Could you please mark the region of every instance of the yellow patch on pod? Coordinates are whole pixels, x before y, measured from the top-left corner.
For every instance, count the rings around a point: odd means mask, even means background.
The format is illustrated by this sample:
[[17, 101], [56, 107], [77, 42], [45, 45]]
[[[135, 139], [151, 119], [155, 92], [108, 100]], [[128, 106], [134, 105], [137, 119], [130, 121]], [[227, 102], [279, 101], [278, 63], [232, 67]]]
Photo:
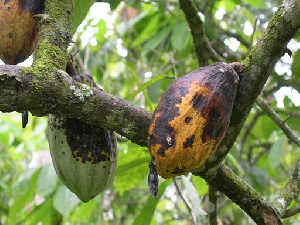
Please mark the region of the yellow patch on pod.
[[215, 63], [214, 65], [203, 67], [184, 76], [173, 82], [162, 97], [153, 115], [149, 130], [151, 159], [155, 164], [158, 174], [165, 178], [170, 178], [187, 173], [201, 166], [215, 151], [221, 142], [225, 134], [229, 124], [233, 103], [238, 82], [238, 76], [231, 66], [224, 63]]

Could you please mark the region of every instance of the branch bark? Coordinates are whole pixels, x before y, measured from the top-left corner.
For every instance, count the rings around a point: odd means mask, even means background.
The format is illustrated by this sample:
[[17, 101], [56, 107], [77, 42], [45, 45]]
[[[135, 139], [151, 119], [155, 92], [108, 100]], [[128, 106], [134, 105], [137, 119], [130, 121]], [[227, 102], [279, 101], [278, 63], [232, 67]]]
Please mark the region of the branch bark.
[[[63, 8], [48, 8], [49, 18], [42, 21], [41, 29], [44, 33], [41, 38], [33, 67], [24, 69], [16, 66], [0, 66], [0, 110], [5, 112], [30, 110], [34, 115], [43, 116], [49, 113], [77, 118], [92, 125], [96, 125], [114, 130], [142, 146], [146, 146], [148, 142], [148, 128], [151, 118], [151, 113], [129, 102], [119, 99], [96, 88], [89, 88], [69, 77], [64, 71], [66, 64], [66, 49], [69, 39], [67, 31], [66, 22], [53, 24], [59, 27], [48, 27], [48, 21], [68, 21], [69, 4], [73, 1], [47, 0], [48, 5], [63, 4]], [[233, 145], [256, 98], [262, 89], [275, 64], [285, 51], [286, 45], [298, 30], [300, 26], [300, 10], [295, 0], [286, 0], [278, 9], [258, 43], [252, 49], [244, 64], [237, 63], [231, 64], [240, 75], [240, 82], [237, 92], [229, 128], [223, 141], [214, 155], [209, 159], [207, 163], [198, 170], [194, 171], [194, 175], [200, 175], [211, 185], [215, 186], [237, 204], [258, 224], [265, 224], [269, 221], [280, 224], [275, 212], [262, 198], [259, 194], [241, 180], [229, 169], [221, 163]], [[62, 39], [56, 39], [55, 35], [63, 35]], [[56, 12], [61, 10], [66, 13], [60, 14]], [[48, 45], [42, 42], [49, 42]]]
[[258, 99], [257, 97], [256, 103], [261, 109], [265, 111], [270, 118], [277, 124], [289, 139], [295, 143], [299, 148], [300, 146], [300, 137], [294, 132], [276, 113], [260, 96]]
[[197, 8], [194, 4], [192, 0], [179, 0], [180, 6], [184, 13], [190, 28], [193, 39], [199, 66], [204, 66], [208, 65], [208, 60], [211, 58], [217, 61], [224, 61], [214, 50], [211, 46], [208, 39], [205, 34], [203, 22], [198, 14]]

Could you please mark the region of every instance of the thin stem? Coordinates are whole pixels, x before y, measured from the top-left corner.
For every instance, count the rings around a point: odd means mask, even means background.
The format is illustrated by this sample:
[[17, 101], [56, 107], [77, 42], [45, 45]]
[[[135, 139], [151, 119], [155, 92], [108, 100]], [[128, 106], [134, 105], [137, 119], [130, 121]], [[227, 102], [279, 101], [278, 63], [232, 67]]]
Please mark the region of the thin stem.
[[287, 137], [293, 141], [299, 148], [300, 146], [300, 137], [293, 131], [292, 130], [276, 113], [261, 97], [258, 97], [256, 101], [256, 103], [261, 109], [265, 111], [270, 118], [280, 127]]

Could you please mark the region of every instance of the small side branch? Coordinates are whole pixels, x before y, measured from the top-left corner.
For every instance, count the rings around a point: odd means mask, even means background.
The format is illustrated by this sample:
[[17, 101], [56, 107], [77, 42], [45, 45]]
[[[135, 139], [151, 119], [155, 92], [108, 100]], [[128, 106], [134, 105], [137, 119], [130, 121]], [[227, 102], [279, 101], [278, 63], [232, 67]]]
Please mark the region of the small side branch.
[[300, 213], [300, 206], [299, 206], [286, 210], [282, 217], [282, 219], [291, 217], [299, 213]]
[[198, 14], [198, 11], [192, 0], [179, 0], [180, 6], [185, 15], [191, 31], [198, 61], [200, 67], [203, 66], [208, 65], [208, 60], [211, 58], [216, 61], [224, 61], [215, 51], [210, 44], [208, 39], [205, 34], [203, 23], [203, 22]]
[[270, 118], [280, 127], [287, 137], [293, 141], [296, 145], [300, 147], [300, 137], [298, 137], [296, 133], [291, 130], [291, 129], [276, 113], [261, 97], [258, 97], [256, 101], [256, 103], [261, 109], [265, 111]]
[[[299, 193], [300, 183], [300, 175], [299, 177], [300, 171], [300, 159], [299, 159], [296, 165], [293, 173], [291, 178], [286, 185], [280, 192], [279, 196], [272, 202], [273, 207], [278, 215], [278, 216], [282, 217], [283, 216], [287, 217], [286, 213], [285, 215], [286, 209], [294, 199], [296, 199]], [[294, 210], [290, 211], [290, 213], [293, 212], [294, 213], [299, 212], [299, 208]]]
[[218, 190], [213, 187], [214, 186], [209, 186], [209, 217], [210, 225], [217, 225], [218, 223]]

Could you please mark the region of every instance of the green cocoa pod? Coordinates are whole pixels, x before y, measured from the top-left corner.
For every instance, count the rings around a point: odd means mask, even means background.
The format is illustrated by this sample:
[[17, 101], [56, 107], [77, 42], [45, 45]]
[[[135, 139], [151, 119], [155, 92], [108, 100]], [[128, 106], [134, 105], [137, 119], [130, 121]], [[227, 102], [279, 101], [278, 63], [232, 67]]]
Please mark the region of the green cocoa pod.
[[117, 161], [117, 152], [116, 139], [113, 131], [105, 130], [101, 128], [89, 125], [78, 120], [61, 116], [49, 115], [48, 124], [48, 138], [50, 151], [54, 167], [59, 178], [66, 187], [78, 196], [83, 202], [87, 202], [106, 189], [112, 180], [116, 169]]

